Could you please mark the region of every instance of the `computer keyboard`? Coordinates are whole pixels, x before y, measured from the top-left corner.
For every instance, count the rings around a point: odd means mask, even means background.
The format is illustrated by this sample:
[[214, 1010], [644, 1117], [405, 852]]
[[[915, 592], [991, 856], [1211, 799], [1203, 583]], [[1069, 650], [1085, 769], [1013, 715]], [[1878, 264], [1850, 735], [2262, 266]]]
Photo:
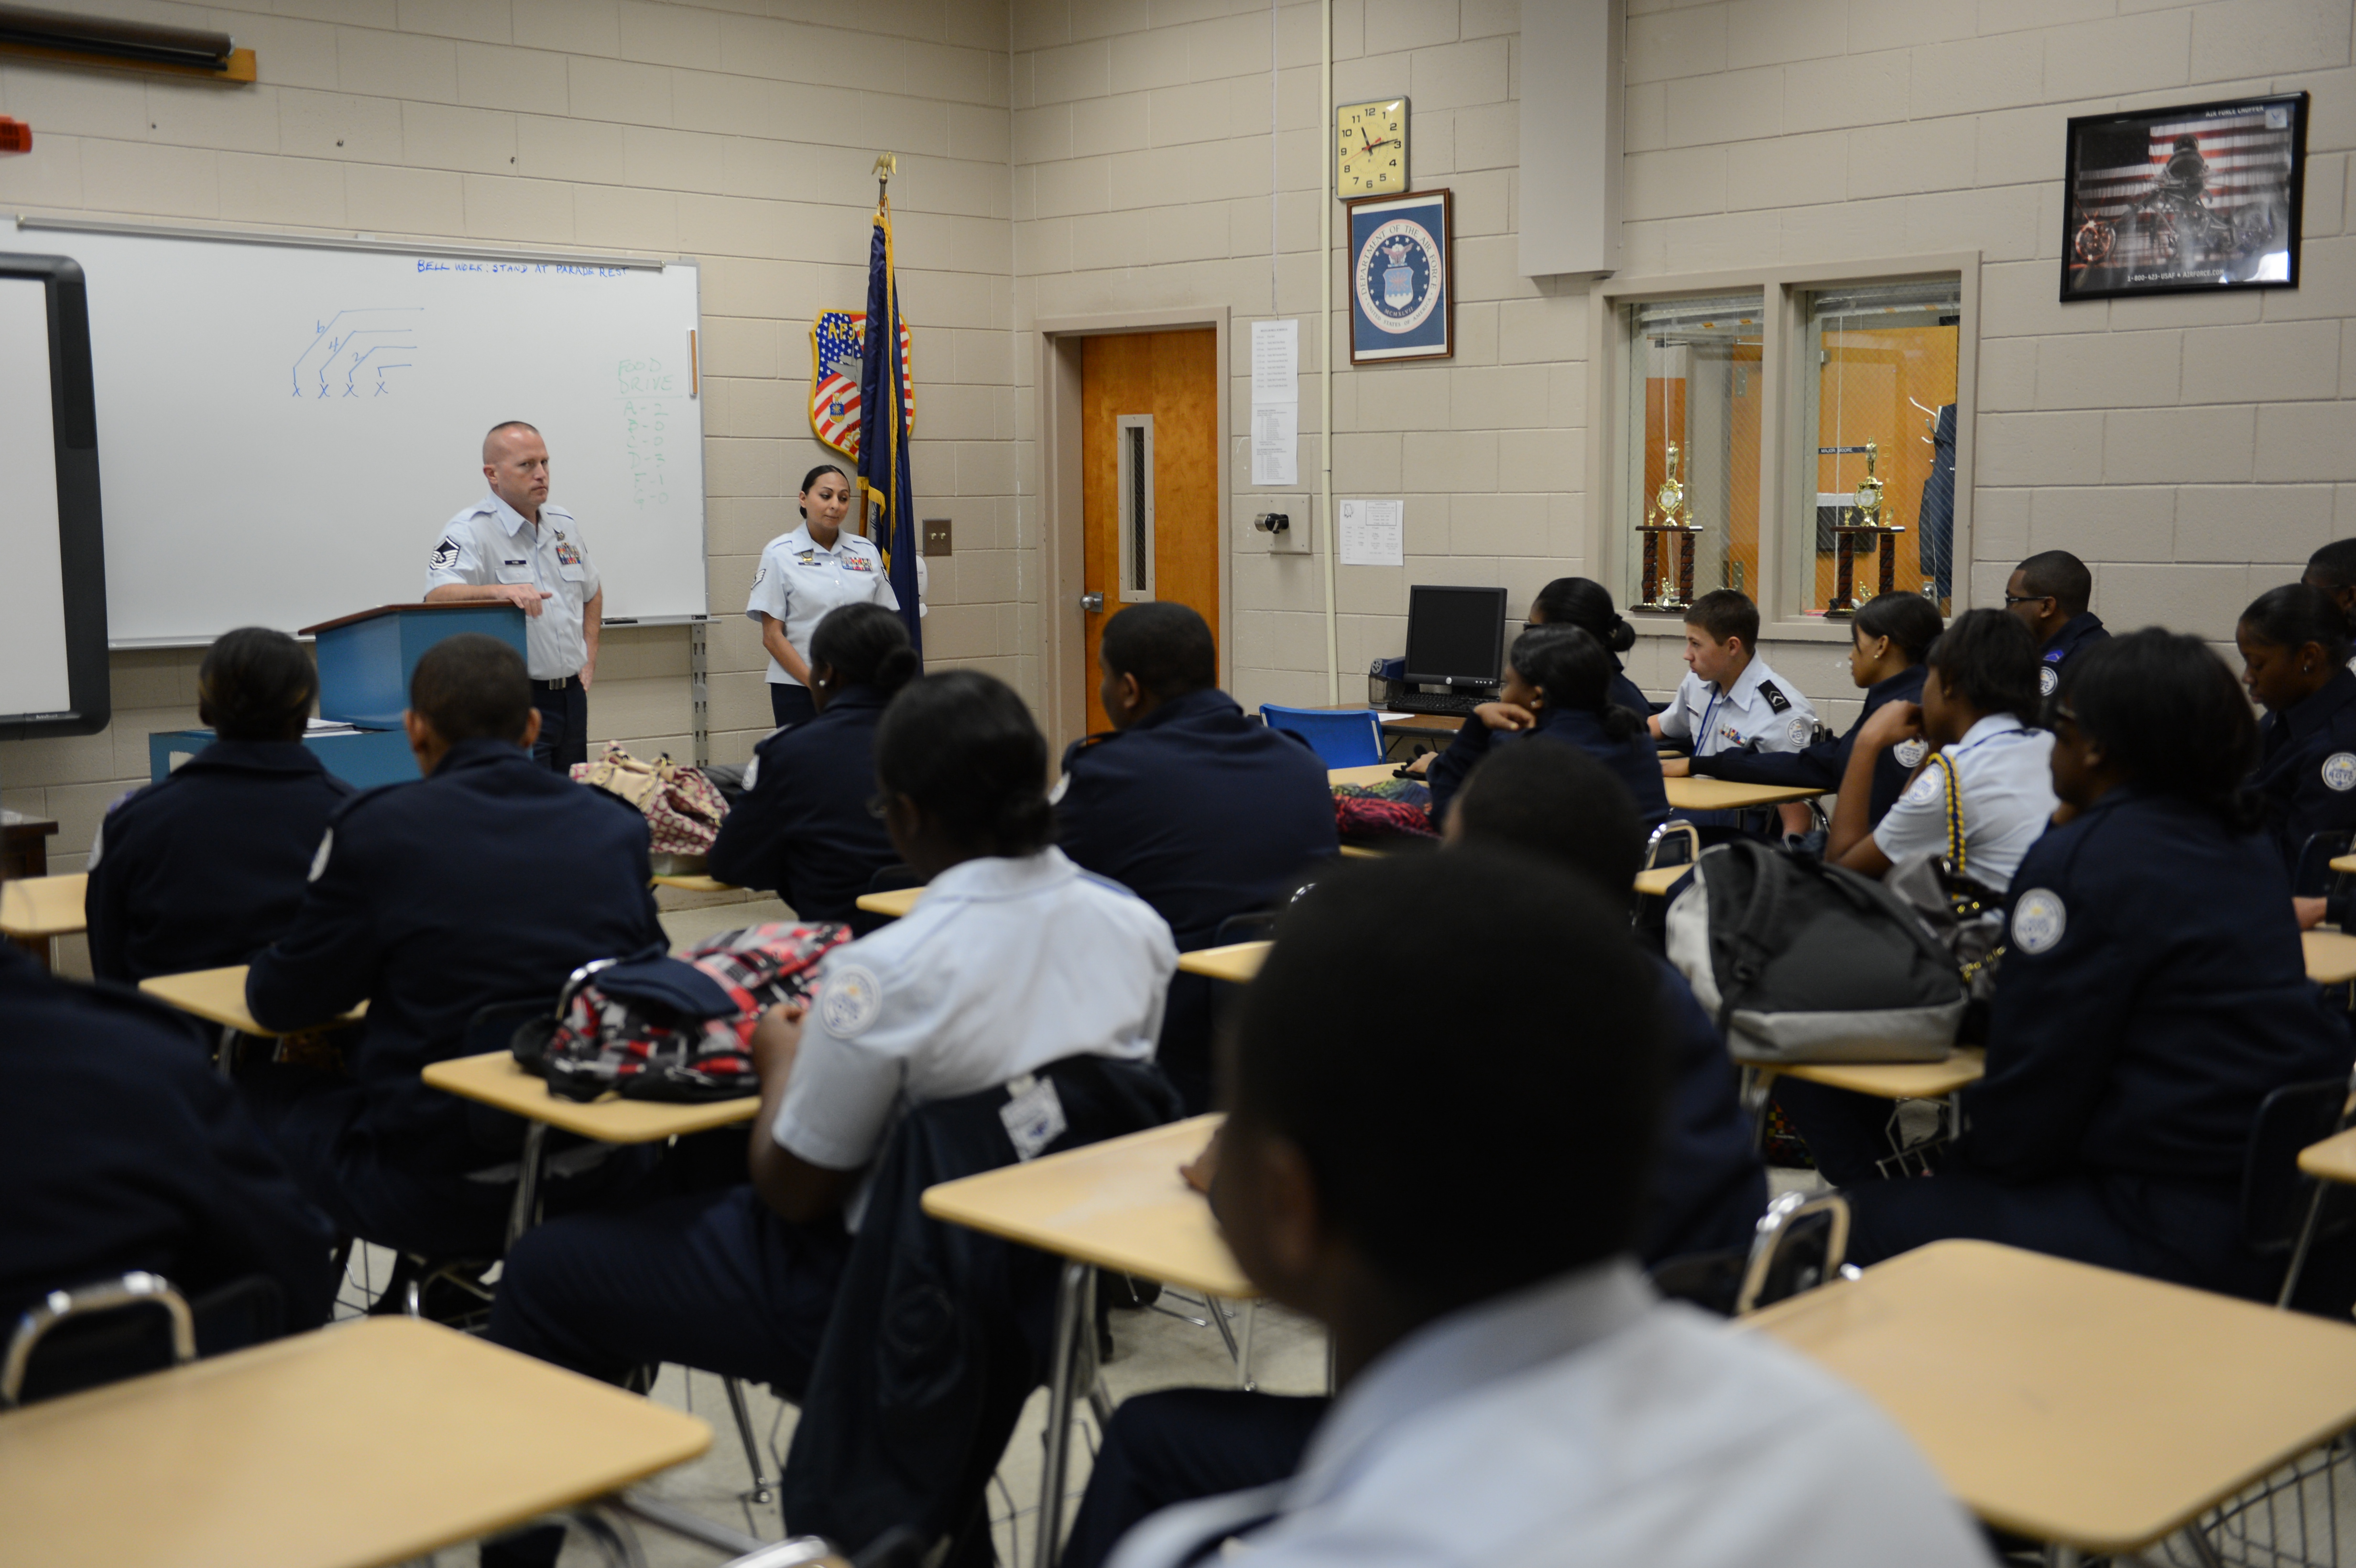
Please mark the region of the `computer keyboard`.
[[1441, 715], [1470, 716], [1482, 702], [1494, 700], [1493, 697], [1467, 693], [1411, 691], [1397, 694], [1385, 704], [1390, 709], [1402, 712]]

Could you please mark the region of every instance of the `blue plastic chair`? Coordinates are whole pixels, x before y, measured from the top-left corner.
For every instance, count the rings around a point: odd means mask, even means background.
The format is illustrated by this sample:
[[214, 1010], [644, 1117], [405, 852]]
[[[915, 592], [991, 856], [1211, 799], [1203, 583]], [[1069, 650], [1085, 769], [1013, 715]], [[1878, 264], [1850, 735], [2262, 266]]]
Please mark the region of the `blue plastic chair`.
[[1344, 711], [1290, 708], [1264, 703], [1259, 711], [1269, 728], [1290, 731], [1304, 738], [1330, 769], [1370, 765], [1383, 762], [1385, 748], [1380, 726], [1373, 709]]

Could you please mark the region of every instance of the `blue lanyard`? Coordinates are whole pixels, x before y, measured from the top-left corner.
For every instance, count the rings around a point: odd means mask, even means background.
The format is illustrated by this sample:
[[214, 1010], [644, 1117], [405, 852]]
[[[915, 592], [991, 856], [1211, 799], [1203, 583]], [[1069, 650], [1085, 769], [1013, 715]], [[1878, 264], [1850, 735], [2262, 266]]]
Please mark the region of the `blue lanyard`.
[[1710, 735], [1710, 721], [1716, 707], [1724, 695], [1712, 685], [1710, 700], [1706, 706], [1702, 722], [1694, 742], [1694, 755], [1701, 755]]

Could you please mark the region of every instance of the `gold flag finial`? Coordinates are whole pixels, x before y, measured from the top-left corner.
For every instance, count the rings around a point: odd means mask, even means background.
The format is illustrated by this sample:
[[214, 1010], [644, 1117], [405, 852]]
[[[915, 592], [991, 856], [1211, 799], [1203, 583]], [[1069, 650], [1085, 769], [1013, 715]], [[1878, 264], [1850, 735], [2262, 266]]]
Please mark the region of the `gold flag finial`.
[[896, 154], [885, 152], [879, 155], [873, 166], [873, 172], [878, 182], [878, 201], [879, 208], [888, 206], [888, 182], [896, 171]]

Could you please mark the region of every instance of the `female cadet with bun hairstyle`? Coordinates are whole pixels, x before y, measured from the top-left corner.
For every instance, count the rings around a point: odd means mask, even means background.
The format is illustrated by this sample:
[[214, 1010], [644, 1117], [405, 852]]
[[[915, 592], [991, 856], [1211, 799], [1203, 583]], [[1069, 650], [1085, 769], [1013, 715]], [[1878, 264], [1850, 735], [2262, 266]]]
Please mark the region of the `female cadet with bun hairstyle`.
[[[2260, 728], [2261, 756], [2253, 784], [2297, 895], [2302, 849], [2313, 834], [2356, 829], [2356, 675], [2347, 668], [2350, 642], [2345, 617], [2329, 592], [2300, 582], [2272, 589], [2249, 606], [2237, 624], [2236, 639], [2244, 664], [2244, 684], [2253, 699], [2269, 710]], [[2302, 930], [2329, 917], [2344, 925], [2351, 911], [2346, 894], [2326, 900], [2317, 880], [2317, 896], [2295, 896], [2294, 903]], [[2319, 879], [2325, 869], [2319, 862], [2308, 874]]]
[[2005, 954], [1992, 1006], [1985, 1078], [1963, 1091], [1963, 1133], [1935, 1179], [1862, 1182], [1851, 1188], [1853, 1261], [1869, 1264], [1941, 1237], [1980, 1238], [2233, 1295], [2265, 1296], [2278, 1283], [2284, 1259], [2253, 1254], [2242, 1243], [2241, 1185], [2255, 1113], [2267, 1094], [2295, 1083], [2347, 1078], [2350, 1036], [2308, 978], [2283, 868], [2244, 785], [2258, 751], [2257, 722], [2229, 669], [2198, 637], [2150, 628], [2081, 648], [2065, 668], [2053, 712], [2052, 782], [2063, 822], [2030, 847], [2010, 882]]
[[165, 778], [120, 800], [102, 821], [91, 849], [86, 910], [93, 972], [101, 979], [134, 983], [151, 976], [245, 964], [292, 923], [332, 813], [356, 790], [327, 771], [302, 740], [318, 688], [311, 656], [291, 636], [272, 629], [247, 626], [224, 634], [207, 653], [198, 672], [198, 713], [217, 739]]
[[[1830, 792], [1839, 789], [1858, 738], [1868, 720], [1887, 703], [1919, 703], [1925, 676], [1926, 651], [1941, 634], [1942, 621], [1935, 605], [1918, 593], [1894, 592], [1878, 596], [1860, 606], [1851, 623], [1852, 644], [1847, 661], [1851, 681], [1864, 691], [1863, 707], [1855, 723], [1837, 738], [1821, 740], [1795, 752], [1734, 751], [1665, 763], [1664, 771], [1673, 777], [1689, 773], [1757, 784], [1809, 786]], [[1869, 829], [1880, 821], [1928, 752], [1920, 741], [1884, 751], [1873, 773], [1865, 826]]]
[[1610, 591], [1593, 580], [1574, 577], [1553, 579], [1542, 588], [1533, 601], [1526, 619], [1528, 627], [1578, 627], [1594, 637], [1610, 657], [1610, 701], [1632, 711], [1641, 719], [1651, 711], [1651, 703], [1639, 688], [1625, 676], [1621, 656], [1634, 646], [1635, 631], [1617, 612]]
[[804, 921], [848, 921], [876, 872], [898, 860], [885, 829], [865, 808], [874, 783], [874, 735], [889, 699], [918, 674], [918, 662], [898, 614], [878, 604], [848, 605], [828, 613], [809, 636], [809, 688], [817, 715], [806, 722], [781, 728], [759, 742], [746, 772], [745, 793], [724, 819], [708, 859], [712, 876], [741, 886], [773, 891]]
[[1610, 695], [1615, 660], [1591, 635], [1578, 626], [1545, 624], [1525, 632], [1513, 644], [1501, 700], [1479, 706], [1429, 769], [1434, 820], [1443, 819], [1449, 803], [1470, 773], [1499, 740], [1534, 734], [1585, 751], [1603, 763], [1628, 790], [1637, 814], [1648, 830], [1667, 817], [1668, 806], [1654, 745], [1641, 715], [1613, 702]]
[[806, 722], [817, 710], [809, 691], [809, 637], [826, 613], [847, 604], [873, 603], [895, 612], [902, 608], [887, 579], [882, 553], [871, 540], [842, 527], [855, 501], [856, 488], [838, 465], [824, 463], [809, 470], [802, 483], [798, 502], [804, 524], [765, 547], [748, 599], [746, 615], [756, 624], [769, 660], [766, 676], [775, 724]]

